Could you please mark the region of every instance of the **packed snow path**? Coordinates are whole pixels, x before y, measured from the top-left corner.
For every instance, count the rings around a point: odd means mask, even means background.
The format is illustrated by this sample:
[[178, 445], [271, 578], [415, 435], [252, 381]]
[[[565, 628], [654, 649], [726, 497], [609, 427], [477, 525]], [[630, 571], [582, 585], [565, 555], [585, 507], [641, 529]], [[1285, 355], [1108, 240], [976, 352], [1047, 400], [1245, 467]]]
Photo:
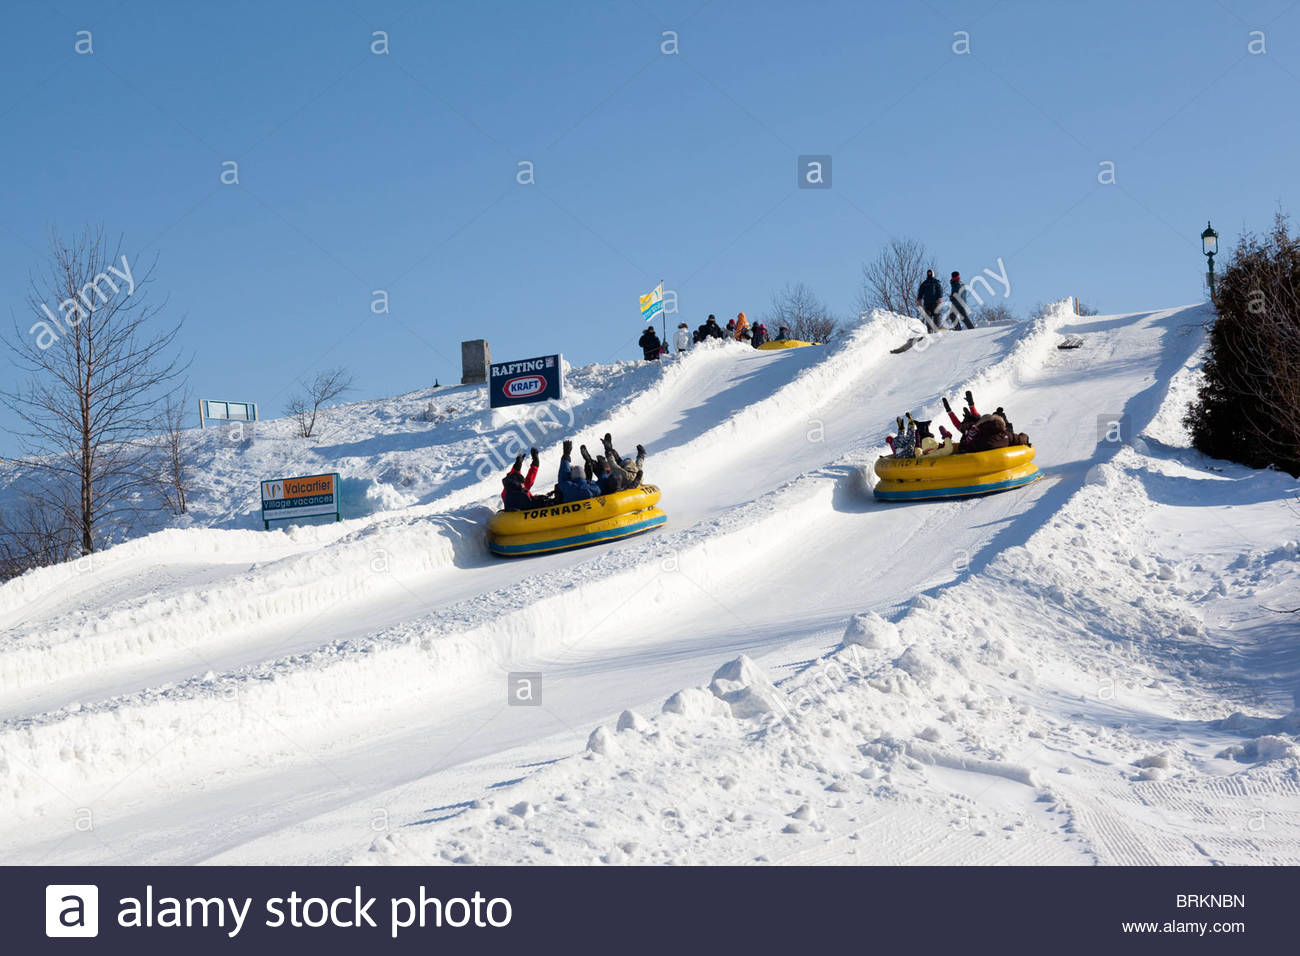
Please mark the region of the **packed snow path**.
[[[364, 817], [396, 792], [438, 792], [471, 763], [529, 745], [558, 757], [592, 726], [625, 708], [651, 706], [743, 651], [779, 673], [837, 645], [848, 616], [871, 608], [889, 614], [917, 593], [976, 573], [1049, 520], [1121, 444], [1105, 441], [1109, 421], [1123, 421], [1131, 439], [1157, 414], [1168, 386], [1200, 345], [1204, 312], [1194, 309], [1083, 319], [1058, 310], [1034, 326], [1001, 326], [939, 336], [925, 348], [890, 356], [901, 335], [897, 322], [882, 316], [837, 345], [772, 354], [731, 346], [705, 349], [666, 369], [636, 369], [626, 375], [621, 392], [576, 404], [573, 437], [589, 443], [611, 430], [625, 453], [639, 440], [652, 450], [647, 475], [664, 489], [670, 525], [662, 532], [599, 549], [507, 563], [487, 557], [480, 534], [500, 473], [480, 480], [454, 445], [442, 465], [447, 477], [418, 505], [292, 534], [188, 529], [155, 535], [96, 556], [85, 571], [52, 569], [0, 588], [0, 744], [5, 750], [2, 841], [14, 862], [191, 862], [229, 854], [283, 861], [345, 858], [368, 840]], [[938, 399], [971, 387], [984, 410], [1003, 404], [1018, 429], [1031, 433], [1046, 479], [1013, 494], [916, 508], [877, 505], [860, 479], [895, 413], [941, 418]], [[545, 697], [541, 708], [505, 707], [506, 672], [541, 671]], [[558, 431], [543, 449], [543, 488], [558, 457]], [[1054, 347], [1063, 334], [1081, 334], [1086, 347], [1064, 353]], [[93, 830], [74, 829], [71, 820], [85, 807], [95, 816]], [[420, 443], [394, 440], [390, 456]], [[251, 485], [261, 474], [224, 476]]]

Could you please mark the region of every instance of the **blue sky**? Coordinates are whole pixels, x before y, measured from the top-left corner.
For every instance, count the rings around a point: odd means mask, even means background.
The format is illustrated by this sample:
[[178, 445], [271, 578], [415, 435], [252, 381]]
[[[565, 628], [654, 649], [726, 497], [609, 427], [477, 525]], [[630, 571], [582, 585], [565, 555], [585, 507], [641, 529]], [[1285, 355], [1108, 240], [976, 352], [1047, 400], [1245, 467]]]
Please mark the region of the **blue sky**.
[[[1199, 232], [1211, 218], [1228, 246], [1243, 229], [1264, 229], [1279, 205], [1295, 212], [1300, 131], [1292, 105], [1300, 95], [1300, 5], [1282, 0], [1202, 2], [710, 2], [252, 3], [76, 2], [7, 4], [0, 42], [0, 149], [5, 177], [0, 224], [0, 274], [9, 320], [31, 325], [23, 304], [27, 276], [44, 258], [45, 231], [100, 223], [123, 238], [134, 262], [159, 258], [151, 293], [184, 323], [193, 391], [206, 397], [259, 401], [264, 415], [280, 414], [296, 378], [332, 364], [351, 368], [360, 398], [459, 380], [459, 341], [487, 337], [498, 360], [562, 351], [574, 363], [638, 357], [637, 296], [663, 278], [678, 294], [682, 321], [762, 311], [785, 282], [805, 281], [839, 313], [853, 314], [862, 266], [893, 235], [924, 240], [942, 269], [971, 275], [1005, 261], [1015, 310], [1072, 293], [1106, 312], [1193, 303], [1203, 297]], [[797, 155], [831, 155], [831, 189], [796, 189]], [[77, 31], [90, 30], [94, 53], [76, 54]], [[371, 312], [374, 289], [388, 293], [389, 314]], [[224, 162], [238, 163], [238, 185], [220, 183]], [[374, 31], [387, 31], [388, 54], [371, 53]], [[955, 54], [956, 30], [970, 33], [970, 55]], [[1115, 185], [1099, 183], [1100, 163], [1115, 163]], [[1250, 54], [1251, 30], [1263, 31], [1264, 54]], [[523, 162], [533, 163], [533, 184], [517, 182]], [[674, 30], [678, 53], [660, 50]]]

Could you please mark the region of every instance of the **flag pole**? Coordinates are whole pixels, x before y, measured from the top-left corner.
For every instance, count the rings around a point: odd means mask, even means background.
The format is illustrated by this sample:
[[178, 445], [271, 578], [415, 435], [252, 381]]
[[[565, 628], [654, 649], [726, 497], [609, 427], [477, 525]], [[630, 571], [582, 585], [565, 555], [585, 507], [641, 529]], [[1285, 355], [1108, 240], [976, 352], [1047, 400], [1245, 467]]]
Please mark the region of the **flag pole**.
[[662, 304], [662, 287], [664, 283], [664, 279], [661, 278], [660, 286], [661, 288], [661, 327], [663, 331], [663, 344], [667, 346], [666, 321], [666, 310]]

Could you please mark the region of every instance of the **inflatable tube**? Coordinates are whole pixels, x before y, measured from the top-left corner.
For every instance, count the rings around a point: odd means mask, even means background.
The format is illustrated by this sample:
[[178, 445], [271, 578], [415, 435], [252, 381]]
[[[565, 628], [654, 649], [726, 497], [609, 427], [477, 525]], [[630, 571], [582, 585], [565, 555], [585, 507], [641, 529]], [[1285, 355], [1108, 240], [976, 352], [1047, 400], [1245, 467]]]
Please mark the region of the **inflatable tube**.
[[775, 340], [769, 341], [757, 347], [758, 350], [773, 350], [806, 347], [815, 344], [810, 342], [799, 340], [788, 339], [786, 340]]
[[509, 536], [551, 531], [594, 522], [649, 508], [659, 501], [662, 492], [655, 485], [643, 485], [637, 488], [589, 499], [524, 511], [501, 511], [493, 515], [488, 524], [489, 533], [496, 536]]
[[665, 524], [667, 520], [666, 514], [656, 506], [634, 512], [589, 522], [512, 535], [489, 534], [488, 544], [491, 553], [504, 557], [516, 557], [542, 554], [574, 549], [621, 539], [647, 532]]
[[876, 498], [887, 501], [911, 501], [969, 497], [1011, 490], [1031, 483], [1042, 477], [1042, 473], [1033, 462], [1034, 450], [1031, 446], [1014, 446], [982, 452], [905, 459], [879, 458], [873, 467], [880, 480], [873, 491]]
[[943, 456], [925, 456], [910, 458], [883, 457], [876, 460], [874, 471], [880, 478], [908, 481], [929, 481], [980, 476], [1013, 468], [1033, 461], [1036, 452], [1032, 446], [1019, 445], [982, 452], [960, 453]]

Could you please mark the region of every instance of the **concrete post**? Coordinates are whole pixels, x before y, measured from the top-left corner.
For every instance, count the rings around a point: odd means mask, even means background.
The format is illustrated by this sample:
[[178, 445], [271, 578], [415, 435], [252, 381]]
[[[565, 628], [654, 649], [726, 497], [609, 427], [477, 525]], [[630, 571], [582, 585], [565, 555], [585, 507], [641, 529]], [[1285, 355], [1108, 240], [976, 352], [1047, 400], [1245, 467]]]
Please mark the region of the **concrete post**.
[[462, 377], [461, 384], [484, 384], [488, 381], [489, 369], [491, 362], [489, 344], [487, 340], [478, 339], [461, 342], [462, 360]]

